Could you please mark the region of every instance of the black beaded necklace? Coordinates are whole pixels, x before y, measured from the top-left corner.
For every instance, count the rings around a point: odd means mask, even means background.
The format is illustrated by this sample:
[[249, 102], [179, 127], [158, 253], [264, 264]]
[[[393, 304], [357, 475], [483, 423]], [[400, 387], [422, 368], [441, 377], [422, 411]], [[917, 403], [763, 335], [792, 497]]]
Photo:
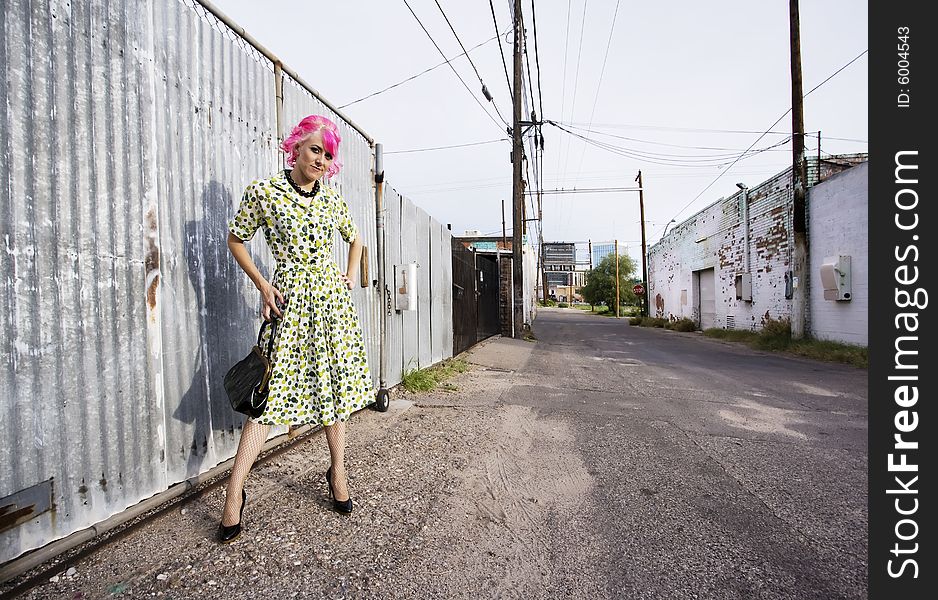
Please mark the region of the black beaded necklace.
[[307, 198], [313, 198], [318, 193], [320, 185], [319, 180], [316, 180], [312, 189], [308, 191], [303, 189], [293, 180], [290, 174], [290, 170], [284, 170], [285, 177], [293, 189], [300, 195]]

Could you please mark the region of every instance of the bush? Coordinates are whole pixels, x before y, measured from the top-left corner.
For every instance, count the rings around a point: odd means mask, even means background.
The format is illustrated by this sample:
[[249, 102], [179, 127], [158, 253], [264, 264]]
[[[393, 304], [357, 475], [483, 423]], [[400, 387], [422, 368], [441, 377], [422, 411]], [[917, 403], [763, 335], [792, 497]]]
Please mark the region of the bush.
[[566, 302], [558, 302], [556, 306], [560, 308], [565, 308], [569, 307], [569, 304]]
[[666, 326], [666, 328], [682, 332], [692, 332], [697, 330], [696, 322], [688, 318], [682, 318], [677, 320], [669, 322]]
[[664, 328], [668, 322], [666, 319], [653, 317], [645, 317], [641, 319], [640, 325], [644, 327], [653, 327]]
[[763, 328], [759, 336], [756, 344], [758, 348], [766, 350], [785, 350], [792, 342], [790, 321], [786, 319], [779, 320], [768, 318], [764, 320]]
[[632, 325], [641, 325], [642, 319], [642, 317], [638, 316], [632, 316], [634, 317], [629, 317], [629, 324]]

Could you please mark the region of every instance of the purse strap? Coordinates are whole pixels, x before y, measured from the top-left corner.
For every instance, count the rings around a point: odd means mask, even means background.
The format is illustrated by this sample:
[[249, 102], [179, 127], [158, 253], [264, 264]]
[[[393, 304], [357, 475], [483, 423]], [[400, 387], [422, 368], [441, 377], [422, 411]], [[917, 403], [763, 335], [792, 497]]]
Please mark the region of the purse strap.
[[279, 319], [275, 315], [271, 314], [271, 321], [264, 321], [261, 326], [259, 332], [256, 345], [260, 347], [264, 330], [269, 324], [271, 327], [271, 331], [266, 350], [266, 355], [269, 359], [272, 355], [273, 347]]

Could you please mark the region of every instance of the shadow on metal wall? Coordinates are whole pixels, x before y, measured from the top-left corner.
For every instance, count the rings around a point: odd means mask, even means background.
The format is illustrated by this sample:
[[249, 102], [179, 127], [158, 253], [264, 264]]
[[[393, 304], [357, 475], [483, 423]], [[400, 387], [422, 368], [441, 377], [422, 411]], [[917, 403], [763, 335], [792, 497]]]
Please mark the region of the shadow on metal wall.
[[[224, 453], [219, 443], [223, 437], [239, 435], [243, 417], [232, 411], [223, 386], [223, 378], [229, 367], [242, 357], [250, 342], [244, 335], [244, 315], [253, 312], [235, 288], [242, 277], [239, 268], [227, 249], [227, 218], [231, 205], [231, 192], [219, 182], [212, 181], [204, 187], [201, 198], [202, 220], [186, 222], [184, 249], [188, 275], [199, 305], [195, 322], [189, 324], [193, 329], [197, 328], [201, 342], [196, 359], [197, 365], [190, 384], [172, 414], [173, 419], [192, 425], [192, 442], [187, 449], [173, 448], [166, 451], [183, 451], [188, 453], [186, 476], [193, 477], [215, 464], [203, 465], [207, 455]], [[210, 440], [214, 440], [213, 449], [209, 448]]]

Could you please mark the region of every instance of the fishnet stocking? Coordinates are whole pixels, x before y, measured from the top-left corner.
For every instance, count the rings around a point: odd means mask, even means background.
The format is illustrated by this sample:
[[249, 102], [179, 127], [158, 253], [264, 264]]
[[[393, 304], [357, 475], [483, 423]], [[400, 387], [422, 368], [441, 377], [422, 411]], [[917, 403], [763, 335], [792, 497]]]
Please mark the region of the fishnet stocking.
[[349, 499], [349, 494], [344, 462], [345, 440], [346, 427], [344, 421], [338, 421], [332, 425], [324, 426], [327, 442], [331, 456], [332, 482], [336, 500], [343, 501]]
[[242, 491], [249, 472], [261, 450], [267, 438], [270, 429], [270, 425], [262, 425], [247, 419], [244, 425], [234, 463], [229, 479], [226, 494], [226, 500], [222, 518], [222, 525], [229, 526], [237, 524], [241, 508]]

